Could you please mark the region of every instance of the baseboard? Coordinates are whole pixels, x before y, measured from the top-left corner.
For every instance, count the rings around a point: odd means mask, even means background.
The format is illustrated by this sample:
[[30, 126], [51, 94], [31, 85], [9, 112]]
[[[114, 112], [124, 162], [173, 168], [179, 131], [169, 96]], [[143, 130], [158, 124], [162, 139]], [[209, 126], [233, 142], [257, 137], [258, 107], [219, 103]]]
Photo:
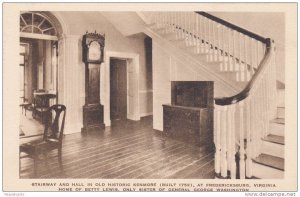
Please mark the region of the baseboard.
[[143, 117], [153, 115], [153, 112], [148, 112], [144, 113], [140, 113], [140, 117]]
[[83, 125], [79, 123], [78, 124], [66, 125], [65, 126], [64, 130], [64, 134], [68, 134], [79, 133], [81, 132], [81, 129]]

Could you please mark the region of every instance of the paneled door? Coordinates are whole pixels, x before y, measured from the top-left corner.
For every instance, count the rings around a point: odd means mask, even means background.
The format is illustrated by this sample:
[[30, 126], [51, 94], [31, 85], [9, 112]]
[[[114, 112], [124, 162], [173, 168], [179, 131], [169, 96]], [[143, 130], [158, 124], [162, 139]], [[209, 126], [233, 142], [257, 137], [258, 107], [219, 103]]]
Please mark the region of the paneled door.
[[125, 59], [119, 59], [111, 58], [110, 61], [110, 108], [111, 120], [122, 120], [127, 118], [127, 63]]

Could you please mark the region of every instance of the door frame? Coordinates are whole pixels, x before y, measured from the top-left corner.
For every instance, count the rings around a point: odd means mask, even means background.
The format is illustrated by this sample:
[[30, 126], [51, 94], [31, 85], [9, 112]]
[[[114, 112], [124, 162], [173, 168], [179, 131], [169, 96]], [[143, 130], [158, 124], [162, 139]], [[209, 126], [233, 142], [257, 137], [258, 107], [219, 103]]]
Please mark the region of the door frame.
[[[104, 98], [104, 122], [106, 126], [110, 126], [111, 124], [110, 111], [110, 58], [115, 58], [126, 59], [127, 73], [127, 118], [131, 120], [137, 121], [140, 120], [140, 115], [139, 110], [140, 112], [139, 99], [139, 54], [133, 53], [120, 52], [112, 51], [106, 51], [105, 53], [104, 70], [104, 76], [101, 73], [101, 77], [104, 77], [105, 84], [104, 90], [104, 94], [102, 93], [100, 94], [102, 98], [100, 99], [103, 100]], [[133, 94], [132, 98], [128, 96], [129, 83], [130, 79], [128, 75], [128, 70], [132, 70], [134, 74], [134, 83], [135, 85], [133, 89]], [[101, 89], [99, 90], [103, 92]], [[133, 112], [132, 114], [129, 112]]]

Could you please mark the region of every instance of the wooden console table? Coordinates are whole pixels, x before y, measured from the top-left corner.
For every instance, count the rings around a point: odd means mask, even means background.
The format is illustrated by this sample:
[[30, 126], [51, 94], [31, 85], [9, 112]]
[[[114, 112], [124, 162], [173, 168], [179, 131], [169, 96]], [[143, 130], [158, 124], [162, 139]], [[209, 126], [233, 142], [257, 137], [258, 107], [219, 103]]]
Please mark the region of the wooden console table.
[[209, 143], [212, 143], [213, 125], [213, 119], [212, 121], [213, 113], [213, 109], [209, 108], [204, 108], [188, 107], [172, 105], [163, 105], [163, 130], [167, 136], [173, 136], [198, 146]]
[[167, 104], [163, 105], [163, 130], [166, 136], [176, 136], [177, 139], [182, 139], [190, 143], [195, 144], [199, 146], [206, 145], [213, 145], [213, 100], [213, 81], [171, 81], [171, 104]]

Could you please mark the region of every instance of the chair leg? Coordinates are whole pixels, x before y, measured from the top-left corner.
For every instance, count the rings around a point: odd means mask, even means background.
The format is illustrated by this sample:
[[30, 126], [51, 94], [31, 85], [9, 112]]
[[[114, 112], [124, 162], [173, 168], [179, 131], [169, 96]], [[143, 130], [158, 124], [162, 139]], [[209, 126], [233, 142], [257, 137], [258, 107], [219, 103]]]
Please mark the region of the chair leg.
[[21, 178], [21, 152], [19, 152], [19, 178]]
[[36, 176], [37, 172], [36, 174], [37, 170], [37, 156], [35, 156], [33, 160], [33, 176], [36, 177]]
[[63, 171], [62, 158], [62, 149], [60, 148], [58, 148], [58, 161], [61, 171]]
[[43, 153], [43, 154], [46, 164], [47, 170], [50, 171], [50, 170], [48, 162], [48, 156], [46, 152]]

